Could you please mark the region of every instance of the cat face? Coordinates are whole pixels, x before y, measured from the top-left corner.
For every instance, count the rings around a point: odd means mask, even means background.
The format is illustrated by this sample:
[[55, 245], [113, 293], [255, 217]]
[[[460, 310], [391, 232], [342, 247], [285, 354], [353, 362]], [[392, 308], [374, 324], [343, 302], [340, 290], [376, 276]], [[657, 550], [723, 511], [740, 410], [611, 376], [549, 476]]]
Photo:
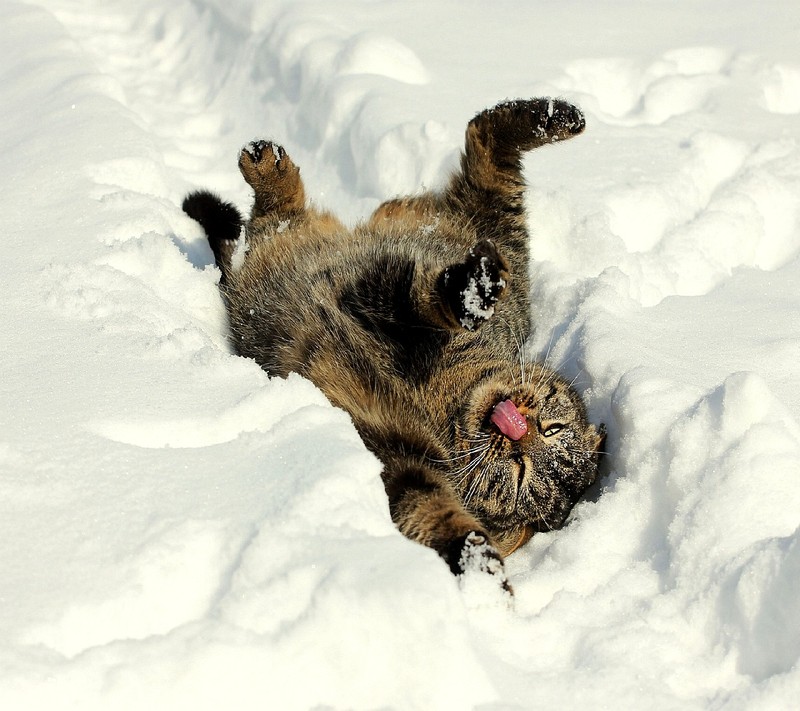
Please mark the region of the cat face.
[[495, 377], [481, 383], [474, 388], [459, 419], [455, 444], [463, 465], [453, 474], [453, 481], [467, 508], [480, 518], [496, 534], [524, 528], [530, 532], [556, 529], [562, 526], [568, 514], [585, 490], [596, 479], [599, 456], [604, 438], [604, 427], [599, 431], [587, 421], [585, 408], [580, 398], [563, 378], [541, 365], [529, 366], [524, 383], [520, 372], [515, 380]]

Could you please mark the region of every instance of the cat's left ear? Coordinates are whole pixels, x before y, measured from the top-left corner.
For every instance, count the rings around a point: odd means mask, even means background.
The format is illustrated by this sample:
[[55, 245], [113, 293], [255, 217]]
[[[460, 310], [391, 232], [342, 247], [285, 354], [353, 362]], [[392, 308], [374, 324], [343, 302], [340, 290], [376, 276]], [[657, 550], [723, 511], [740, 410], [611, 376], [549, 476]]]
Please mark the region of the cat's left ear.
[[599, 455], [605, 454], [605, 447], [607, 432], [605, 424], [601, 423], [597, 428], [591, 426], [592, 433], [594, 440], [594, 451]]

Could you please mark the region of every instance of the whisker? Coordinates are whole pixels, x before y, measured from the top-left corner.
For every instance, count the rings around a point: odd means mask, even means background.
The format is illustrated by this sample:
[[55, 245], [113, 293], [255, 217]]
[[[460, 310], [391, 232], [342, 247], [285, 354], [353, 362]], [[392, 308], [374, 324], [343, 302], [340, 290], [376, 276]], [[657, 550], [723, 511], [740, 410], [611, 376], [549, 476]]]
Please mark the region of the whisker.
[[474, 443], [477, 445], [451, 457], [440, 459], [439, 458], [427, 457], [429, 461], [440, 463], [446, 463], [459, 460], [481, 451], [487, 446], [485, 442], [480, 443]]
[[553, 344], [553, 340], [555, 333], [555, 326], [551, 330], [550, 341], [549, 339], [548, 347], [543, 360], [543, 365], [547, 366], [551, 349]]
[[575, 377], [570, 381], [569, 386], [569, 387], [573, 387], [578, 379], [580, 377], [583, 375], [583, 371], [579, 370]]
[[535, 386], [534, 387], [534, 398], [537, 398], [540, 392], [546, 388], [552, 381], [555, 375], [555, 371], [550, 370], [546, 365], [546, 359], [544, 364], [540, 364], [540, 372]]
[[483, 479], [487, 477], [487, 471], [482, 469], [479, 473], [473, 480], [472, 484], [464, 500], [464, 507], [468, 506], [470, 500], [475, 493], [477, 493], [478, 485]]
[[490, 449], [490, 445], [487, 445], [485, 449], [479, 453], [476, 457], [460, 469], [453, 472], [451, 476], [458, 477], [458, 484], [462, 483], [477, 466], [483, 461]]
[[[500, 320], [505, 324], [516, 348], [519, 362], [521, 375], [520, 385], [521, 389], [525, 387], [525, 364], [523, 352], [523, 342], [521, 336], [518, 335], [511, 322], [508, 319], [502, 318]], [[517, 382], [516, 375], [512, 366], [510, 369], [512, 380], [515, 386]]]

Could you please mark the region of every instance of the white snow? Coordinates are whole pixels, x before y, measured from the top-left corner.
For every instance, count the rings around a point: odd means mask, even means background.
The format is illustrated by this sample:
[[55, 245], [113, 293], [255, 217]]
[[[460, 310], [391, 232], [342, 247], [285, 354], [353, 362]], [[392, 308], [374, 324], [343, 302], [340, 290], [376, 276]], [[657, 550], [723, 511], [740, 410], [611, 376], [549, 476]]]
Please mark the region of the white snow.
[[[491, 294], [495, 286], [503, 289], [506, 285], [505, 279], [499, 278], [497, 282], [493, 282], [488, 270], [489, 259], [484, 256], [479, 259], [480, 274], [476, 277], [471, 275], [465, 288], [460, 292], [464, 308], [466, 314], [459, 320], [466, 329], [473, 330], [476, 326], [476, 320], [481, 321], [488, 319], [494, 314], [495, 308], [490, 298], [488, 306], [483, 295]], [[473, 254], [471, 249], [469, 254]]]
[[[800, 700], [800, 87], [800, 4], [567, 1], [557, 3], [424, 1], [156, 0], [12, 0], [0, 6], [2, 224], [0, 446], [0, 708], [7, 709], [595, 709], [790, 709]], [[250, 194], [235, 165], [238, 151], [253, 135], [281, 142], [301, 169], [310, 198], [353, 222], [389, 197], [440, 184], [456, 161], [465, 125], [473, 113], [504, 99], [541, 95], [573, 99], [587, 114], [585, 135], [529, 154], [525, 162], [530, 188], [535, 333], [526, 347], [531, 357], [545, 356], [585, 393], [592, 419], [609, 427], [604, 477], [560, 531], [538, 535], [506, 562], [516, 605], [472, 579], [461, 588], [435, 554], [400, 537], [389, 518], [377, 461], [362, 445], [349, 420], [301, 377], [271, 380], [255, 364], [230, 354], [213, 258], [197, 225], [179, 210], [187, 191], [208, 187], [248, 211]]]

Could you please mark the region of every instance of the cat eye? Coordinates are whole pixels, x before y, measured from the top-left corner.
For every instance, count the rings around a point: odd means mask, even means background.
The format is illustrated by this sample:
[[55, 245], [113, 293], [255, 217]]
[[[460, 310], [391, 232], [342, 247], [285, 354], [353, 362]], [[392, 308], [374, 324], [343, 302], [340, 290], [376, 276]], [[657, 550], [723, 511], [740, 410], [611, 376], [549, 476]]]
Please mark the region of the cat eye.
[[550, 437], [560, 432], [564, 429], [565, 425], [557, 422], [541, 424], [541, 430], [544, 437]]

